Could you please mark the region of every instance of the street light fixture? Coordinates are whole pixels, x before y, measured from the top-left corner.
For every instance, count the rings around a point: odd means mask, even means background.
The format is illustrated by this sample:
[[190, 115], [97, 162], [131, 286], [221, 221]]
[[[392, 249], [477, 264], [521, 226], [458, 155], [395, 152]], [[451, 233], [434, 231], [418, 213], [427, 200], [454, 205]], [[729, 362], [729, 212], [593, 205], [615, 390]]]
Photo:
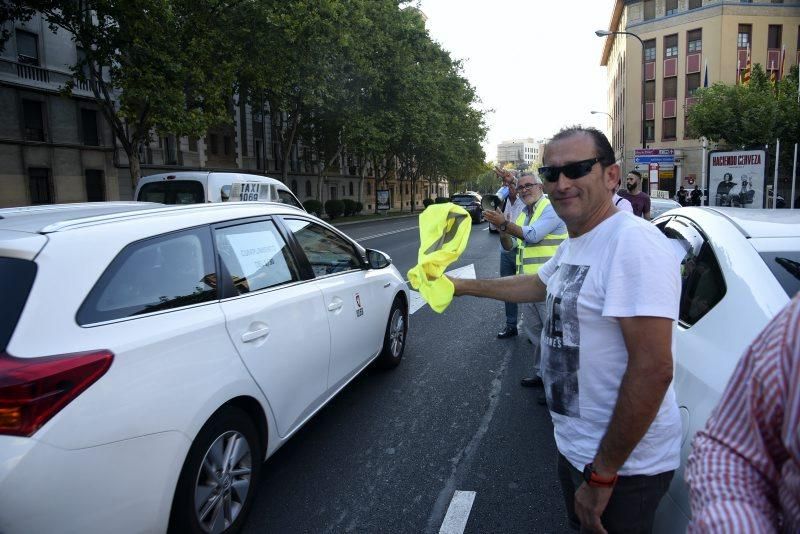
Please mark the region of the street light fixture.
[[593, 111], [595, 110], [591, 111], [590, 110], [590, 114], [602, 114], [607, 115], [613, 122], [613, 118], [611, 114], [607, 112], [597, 111]]
[[646, 122], [645, 103], [645, 48], [644, 43], [640, 37], [632, 32], [620, 31], [597, 30], [595, 33], [598, 37], [606, 37], [612, 35], [628, 35], [637, 39], [642, 46], [642, 93], [641, 97], [642, 103], [642, 148], [646, 150], [646, 130], [645, 126]]

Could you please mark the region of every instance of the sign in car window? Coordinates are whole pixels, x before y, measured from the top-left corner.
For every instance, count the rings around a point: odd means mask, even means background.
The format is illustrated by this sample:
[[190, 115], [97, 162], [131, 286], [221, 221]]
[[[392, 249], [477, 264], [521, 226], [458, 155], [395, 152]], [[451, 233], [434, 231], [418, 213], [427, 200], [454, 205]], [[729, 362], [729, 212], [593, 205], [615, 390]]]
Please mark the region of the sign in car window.
[[273, 223], [261, 222], [223, 229], [217, 232], [217, 242], [221, 258], [232, 277], [233, 283], [239, 294], [258, 290], [284, 283], [297, 279], [295, 267], [289, 255], [284, 253], [285, 241], [278, 235]]
[[230, 198], [231, 201], [250, 201], [269, 200], [269, 185], [255, 182], [236, 182], [232, 184]]

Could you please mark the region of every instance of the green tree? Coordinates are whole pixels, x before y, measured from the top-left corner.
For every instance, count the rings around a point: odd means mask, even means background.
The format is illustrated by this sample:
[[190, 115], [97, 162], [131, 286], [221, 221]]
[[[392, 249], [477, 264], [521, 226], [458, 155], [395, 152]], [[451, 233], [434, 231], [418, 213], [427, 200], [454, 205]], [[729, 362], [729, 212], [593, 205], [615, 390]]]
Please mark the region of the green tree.
[[[231, 120], [230, 105], [234, 87], [236, 66], [242, 54], [236, 48], [235, 32], [238, 2], [221, 0], [99, 0], [21, 1], [3, 2], [0, 14], [0, 23], [17, 20], [29, 20], [37, 10], [52, 31], [66, 30], [84, 53], [72, 70], [76, 80], [88, 84], [128, 159], [134, 188], [141, 174], [139, 156], [140, 148], [149, 141], [151, 131], [180, 135], [202, 136], [208, 128]], [[62, 89], [68, 94], [75, 85], [73, 80]]]

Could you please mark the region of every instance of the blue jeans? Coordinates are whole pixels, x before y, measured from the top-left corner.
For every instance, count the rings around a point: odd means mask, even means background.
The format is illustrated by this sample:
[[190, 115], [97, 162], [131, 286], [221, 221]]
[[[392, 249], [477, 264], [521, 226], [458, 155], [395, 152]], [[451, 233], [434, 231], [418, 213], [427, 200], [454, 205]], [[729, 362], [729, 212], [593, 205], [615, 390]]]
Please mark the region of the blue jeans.
[[[502, 277], [514, 275], [516, 272], [516, 255], [517, 249], [514, 248], [510, 251], [501, 250], [500, 255], [500, 276]], [[505, 302], [506, 326], [516, 328], [518, 316], [518, 307], [517, 303], [513, 303]]]

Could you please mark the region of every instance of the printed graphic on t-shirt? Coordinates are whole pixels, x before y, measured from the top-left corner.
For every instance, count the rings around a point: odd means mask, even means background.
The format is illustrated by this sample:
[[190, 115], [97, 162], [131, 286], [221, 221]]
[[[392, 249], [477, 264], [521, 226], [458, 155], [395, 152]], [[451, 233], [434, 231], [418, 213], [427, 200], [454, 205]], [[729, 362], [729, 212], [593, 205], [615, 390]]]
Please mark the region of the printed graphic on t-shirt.
[[561, 264], [548, 282], [547, 312], [542, 339], [542, 372], [549, 409], [558, 414], [573, 417], [580, 417], [578, 372], [580, 365], [580, 328], [578, 318], [577, 300], [581, 289], [589, 270], [589, 266]]

